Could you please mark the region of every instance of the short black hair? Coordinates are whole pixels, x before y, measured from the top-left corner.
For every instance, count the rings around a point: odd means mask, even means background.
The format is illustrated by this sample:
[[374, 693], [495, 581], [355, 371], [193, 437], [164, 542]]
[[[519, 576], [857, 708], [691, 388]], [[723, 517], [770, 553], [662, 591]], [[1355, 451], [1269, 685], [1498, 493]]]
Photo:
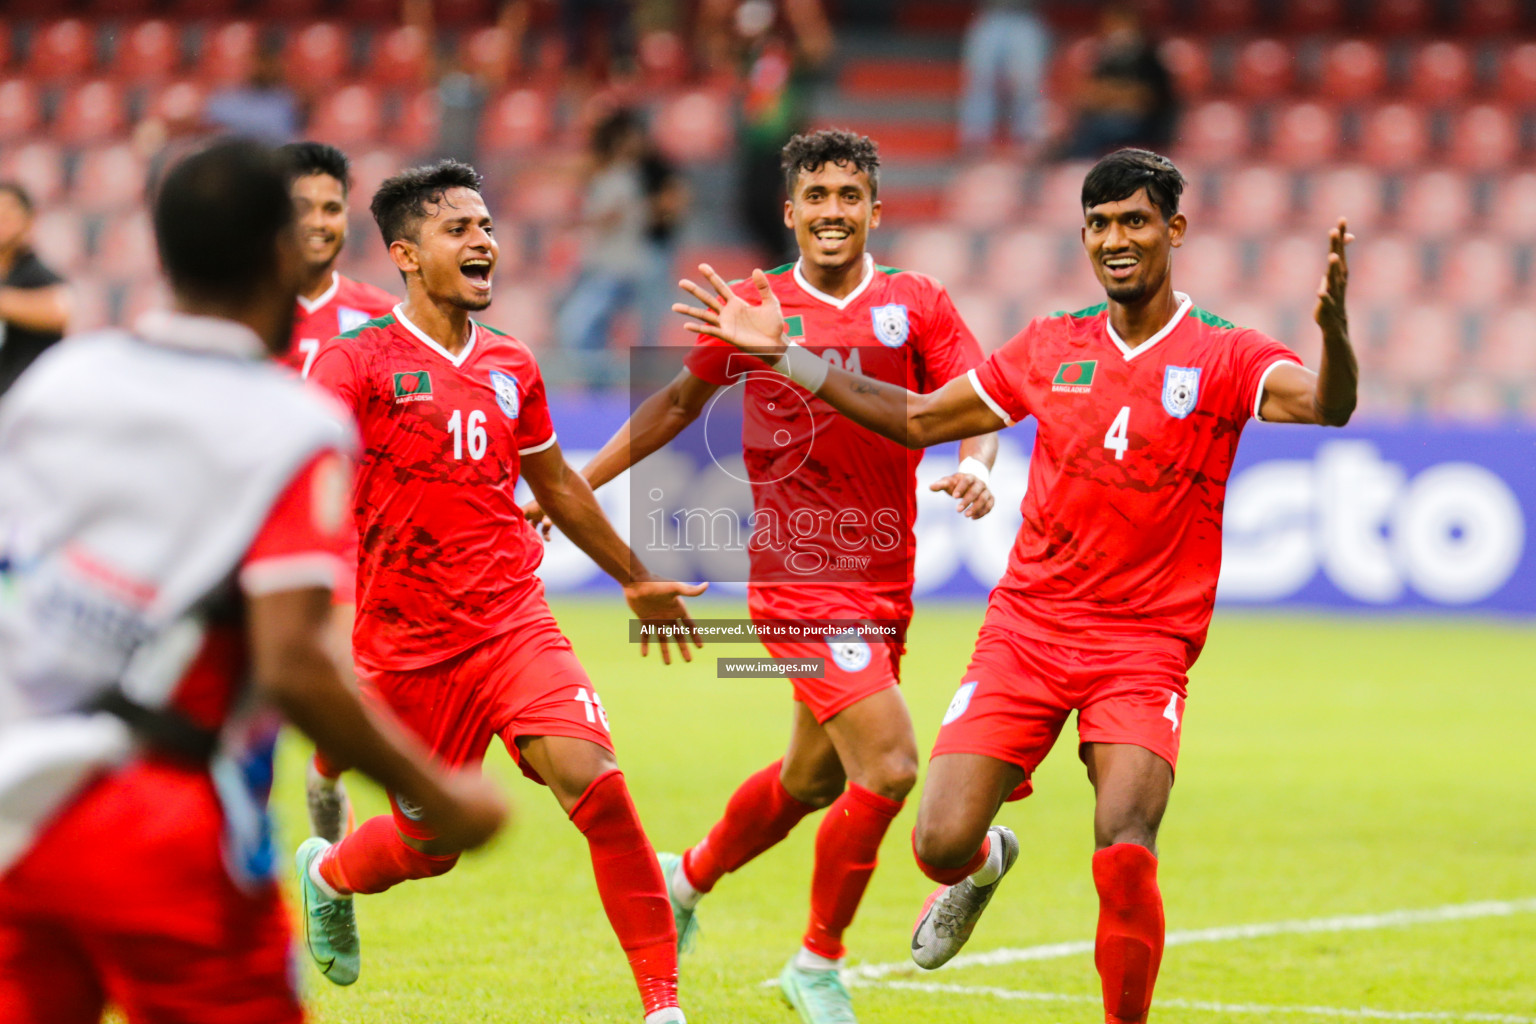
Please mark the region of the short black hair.
[[247, 139], [224, 138], [192, 153], [169, 169], [153, 197], [152, 218], [160, 261], [175, 293], [217, 301], [241, 301], [277, 272], [279, 236], [291, 229], [294, 219], [285, 161], [272, 147]]
[[868, 176], [872, 198], [877, 195], [880, 160], [876, 143], [868, 137], [843, 129], [824, 129], [809, 134], [793, 136], [781, 151], [781, 165], [785, 175], [786, 194], [794, 197], [796, 181], [801, 173], [813, 173], [830, 163], [846, 164]]
[[0, 180], [0, 192], [10, 193], [29, 216], [35, 212], [35, 205], [30, 193], [21, 183], [13, 180]]
[[415, 240], [420, 221], [427, 216], [426, 206], [439, 204], [448, 190], [461, 187], [481, 192], [482, 177], [472, 166], [456, 160], [445, 159], [431, 165], [408, 169], [385, 180], [372, 198], [370, 209], [387, 247], [398, 239]]
[[291, 181], [317, 174], [329, 175], [341, 183], [344, 193], [350, 189], [350, 160], [341, 150], [328, 144], [312, 141], [301, 141], [282, 146], [278, 151], [288, 163]]
[[627, 108], [620, 108], [610, 113], [599, 121], [593, 129], [591, 141], [593, 151], [602, 159], [607, 160], [615, 153], [620, 142], [629, 134], [643, 131], [644, 126], [639, 117], [634, 111]]
[[1166, 221], [1178, 213], [1179, 201], [1187, 179], [1168, 158], [1144, 149], [1126, 148], [1111, 153], [1102, 158], [1090, 169], [1083, 183], [1081, 200], [1084, 211], [1098, 205], [1126, 200], [1144, 187], [1150, 200], [1162, 213]]

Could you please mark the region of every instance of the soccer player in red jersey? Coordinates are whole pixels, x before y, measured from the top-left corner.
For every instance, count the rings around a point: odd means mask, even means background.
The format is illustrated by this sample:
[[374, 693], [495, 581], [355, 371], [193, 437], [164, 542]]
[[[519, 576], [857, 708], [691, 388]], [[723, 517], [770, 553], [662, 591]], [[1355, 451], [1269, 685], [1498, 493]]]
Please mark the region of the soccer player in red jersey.
[[1188, 226], [1177, 205], [1185, 180], [1169, 160], [1144, 150], [1121, 150], [1098, 161], [1084, 180], [1082, 240], [1108, 302], [1079, 312], [1037, 319], [965, 377], [927, 396], [838, 370], [783, 341], [778, 298], [761, 271], [753, 275], [762, 304], [752, 306], [705, 267], [715, 293], [687, 284], [706, 308], [673, 307], [702, 321], [688, 326], [754, 352], [860, 424], [914, 448], [995, 430], [1034, 415], [1038, 425], [1021, 527], [1002, 580], [993, 592], [970, 666], [942, 722], [926, 781], [913, 842], [919, 866], [942, 887], [931, 896], [913, 933], [913, 957], [922, 967], [937, 967], [957, 953], [1020, 848], [1012, 832], [990, 823], [1004, 801], [1029, 795], [1032, 775], [1073, 709], [1078, 711], [1079, 752], [1096, 792], [1094, 878], [1101, 902], [1095, 954], [1108, 1024], [1145, 1022], [1163, 949], [1163, 909], [1156, 879], [1155, 838], [1173, 783], [1186, 695], [1186, 674], [1204, 644], [1218, 580], [1224, 491], [1241, 430], [1249, 419], [1341, 426], [1355, 408], [1358, 372], [1348, 333], [1345, 303], [1347, 226], [1342, 218], [1330, 234], [1330, 256], [1314, 309], [1324, 348], [1315, 374], [1282, 344], [1204, 311], [1172, 287], [1171, 264]]
[[269, 706], [381, 782], [421, 803], [459, 844], [478, 845], [492, 834], [506, 811], [494, 787], [475, 777], [446, 778], [400, 730], [374, 719], [339, 676], [322, 628], [342, 545], [353, 431], [338, 408], [269, 364], [267, 356], [287, 348], [301, 255], [283, 164], [271, 150], [250, 142], [221, 142], [171, 168], [153, 204], [157, 245], [173, 294], [173, 309], [144, 316], [132, 333], [114, 330], [78, 336], [41, 358], [0, 409], [0, 670], [5, 722], [0, 745], [0, 1019], [9, 1024], [97, 1024], [110, 1001], [131, 1021], [221, 1024], [297, 1024], [303, 1017], [294, 983], [289, 921], [271, 870], [276, 858], [264, 809], [277, 726]]
[[[668, 443], [701, 414], [720, 389], [744, 383], [746, 413], [742, 439], [758, 525], [750, 546], [749, 610], [757, 623], [846, 620], [905, 626], [911, 619], [917, 465], [922, 455], [870, 433], [717, 339], [701, 339], [672, 383], [645, 401], [583, 471], [596, 488]], [[875, 867], [879, 844], [915, 781], [918, 751], [910, 717], [898, 687], [903, 642], [839, 635], [808, 642], [763, 640], [771, 655], [782, 659], [824, 658], [825, 678], [793, 678], [796, 717], [786, 756], [748, 778], [731, 797], [720, 821], [682, 857], [663, 855], [681, 942], [689, 939], [697, 903], [719, 880], [783, 840], [801, 818], [828, 807], [817, 835], [809, 924], [801, 947], [780, 976], [782, 991], [809, 1024], [854, 1019], [838, 969], [844, 954], [843, 939]], [[868, 234], [880, 221], [878, 148], [868, 137], [831, 129], [793, 138], [782, 152], [788, 195], [784, 221], [796, 234], [800, 259], [766, 276], [789, 324], [789, 333], [822, 359], [864, 377], [931, 392], [981, 363], [981, 350], [940, 283], [922, 274], [876, 266], [866, 249]], [[977, 519], [993, 507], [986, 477], [996, 453], [995, 437], [963, 441], [960, 471], [931, 485], [954, 496], [962, 513]], [[792, 546], [773, 542], [775, 529], [820, 512], [821, 527]], [[854, 549], [871, 553], [859, 569], [838, 569], [837, 557]], [[890, 543], [867, 545], [867, 534], [883, 530]], [[754, 290], [746, 281], [736, 287], [744, 297]]]
[[[550, 613], [536, 574], [543, 546], [513, 497], [520, 476], [559, 526], [621, 586], [637, 618], [686, 631], [691, 625], [681, 598], [705, 588], [652, 578], [615, 533], [580, 475], [566, 464], [557, 441], [539, 368], [527, 346], [470, 318], [490, 304], [498, 248], [475, 170], [446, 160], [386, 180], [372, 200], [372, 211], [406, 286], [406, 299], [391, 312], [323, 345], [310, 377], [339, 397], [361, 424], [364, 451], [353, 494], [361, 550], [354, 655], [365, 692], [388, 704], [448, 766], [477, 767], [497, 735], [529, 777], [548, 786], [589, 843], [598, 891], [640, 987], [647, 1024], [682, 1022], [676, 991], [676, 939], [662, 875], [615, 760], [602, 701]], [[393, 816], [374, 817], [334, 846], [314, 837], [299, 848], [300, 873], [314, 906], [327, 907], [452, 869], [461, 851], [415, 803], [391, 793]], [[356, 978], [357, 964], [327, 963], [311, 928], [312, 951], [330, 979], [345, 985]]]

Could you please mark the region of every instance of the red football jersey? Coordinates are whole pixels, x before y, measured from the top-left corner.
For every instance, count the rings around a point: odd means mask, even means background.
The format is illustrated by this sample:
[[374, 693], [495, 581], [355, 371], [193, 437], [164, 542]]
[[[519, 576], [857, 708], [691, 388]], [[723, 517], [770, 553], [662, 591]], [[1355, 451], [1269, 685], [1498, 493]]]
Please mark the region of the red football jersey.
[[1126, 347], [1109, 323], [1106, 305], [1035, 320], [969, 375], [980, 397], [1010, 424], [1032, 414], [1038, 423], [1020, 529], [1005, 574], [990, 599], [988, 621], [1040, 639], [1076, 646], [1131, 648], [1158, 646], [1178, 651], [1192, 663], [1203, 645], [1212, 611], [1220, 563], [1222, 514], [1226, 485], [1241, 431], [1250, 417], [1256, 417], [1266, 375], [1278, 364], [1301, 360], [1281, 343], [1195, 308], [1187, 296], [1175, 293], [1181, 305], [1168, 326], [1132, 350]]
[[514, 498], [521, 457], [556, 443], [540, 372], [531, 352], [519, 341], [475, 322], [470, 342], [454, 357], [411, 323], [398, 305], [393, 311], [323, 345], [310, 377], [339, 396], [357, 417], [364, 447], [353, 490], [354, 515], [360, 540], [353, 654], [364, 668], [402, 670], [434, 664], [511, 627], [510, 614], [538, 584], [534, 574], [544, 547]]
[[334, 337], [353, 330], [369, 320], [388, 313], [398, 301], [393, 296], [371, 285], [349, 279], [335, 272], [331, 286], [318, 298], [310, 301], [299, 295], [290, 348], [279, 360], [308, 377], [321, 344]]
[[[706, 336], [686, 357], [686, 367], [701, 380], [725, 387], [745, 376], [743, 453], [754, 498], [754, 531], [749, 550], [751, 579], [754, 586], [816, 582], [911, 590], [916, 513], [916, 470], [922, 456], [850, 421], [826, 403], [725, 343]], [[841, 300], [812, 288], [795, 263], [768, 273], [769, 284], [782, 305], [789, 337], [839, 367], [919, 392], [933, 391], [982, 362], [981, 350], [942, 286], [930, 276], [877, 266], [867, 254], [864, 282]], [[756, 288], [750, 280], [735, 284], [736, 293], [756, 302]]]

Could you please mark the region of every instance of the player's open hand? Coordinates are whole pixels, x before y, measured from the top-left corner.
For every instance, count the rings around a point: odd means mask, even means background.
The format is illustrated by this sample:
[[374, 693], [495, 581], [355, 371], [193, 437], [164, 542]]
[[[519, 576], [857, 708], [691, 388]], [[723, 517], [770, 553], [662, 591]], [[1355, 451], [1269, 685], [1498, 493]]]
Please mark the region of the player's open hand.
[[686, 278], [678, 284], [704, 305], [698, 307], [680, 303], [672, 305], [672, 310], [695, 320], [685, 325], [687, 330], [721, 339], [750, 354], [761, 356], [771, 363], [781, 356], [787, 344], [783, 337], [785, 326], [780, 304], [772, 291], [766, 276], [761, 270], [754, 270], [752, 278], [762, 302], [751, 304], [732, 290], [709, 264], [701, 264], [699, 269], [713, 289], [713, 293]]
[[550, 540], [553, 527], [553, 523], [544, 512], [537, 501], [531, 501], [526, 505], [522, 507], [522, 512], [529, 523], [542, 537], [546, 542]]
[[1325, 333], [1347, 334], [1347, 315], [1345, 301], [1348, 273], [1346, 247], [1356, 237], [1348, 232], [1346, 219], [1341, 217], [1330, 233], [1330, 251], [1327, 268], [1319, 288], [1314, 316], [1315, 321]]
[[[687, 584], [676, 581], [652, 579], [629, 584], [624, 587], [626, 599], [637, 618], [642, 622], [663, 628], [656, 642], [664, 664], [670, 664], [669, 639], [675, 643], [684, 661], [689, 663], [693, 658], [688, 642], [699, 648], [703, 646], [682, 597], [697, 597], [707, 589], [708, 583]], [[641, 657], [648, 655], [651, 638], [642, 632], [640, 646]]]
[[967, 518], [978, 519], [987, 515], [995, 505], [995, 498], [987, 483], [968, 473], [956, 472], [933, 482], [930, 486], [930, 490], [936, 492], [942, 491], [948, 493], [957, 500], [957, 511]]
[[509, 814], [507, 801], [493, 782], [479, 774], [457, 773], [445, 777], [442, 784], [442, 793], [430, 802], [423, 804], [423, 817], [430, 822], [436, 837], [444, 846], [459, 850], [471, 850], [483, 845], [503, 826]]

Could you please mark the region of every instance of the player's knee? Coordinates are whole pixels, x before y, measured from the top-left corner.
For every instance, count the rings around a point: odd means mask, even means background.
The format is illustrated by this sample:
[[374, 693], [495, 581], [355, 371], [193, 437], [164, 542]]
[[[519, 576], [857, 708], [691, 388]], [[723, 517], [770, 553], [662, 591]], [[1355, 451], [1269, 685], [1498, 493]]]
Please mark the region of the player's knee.
[[937, 823], [920, 819], [913, 836], [913, 848], [920, 865], [937, 868], [956, 868], [965, 866], [975, 855], [985, 834], [984, 830], [980, 835], [972, 835], [970, 830], [957, 827], [952, 823]]
[[1124, 821], [1097, 826], [1095, 830], [1096, 850], [1102, 850], [1115, 845], [1126, 844], [1140, 846], [1156, 853], [1157, 826], [1148, 822], [1136, 821]]
[[898, 751], [881, 758], [864, 773], [865, 777], [856, 781], [864, 788], [889, 799], [903, 801], [915, 786], [918, 769], [916, 755]]
[[829, 772], [812, 773], [788, 772], [781, 776], [781, 785], [796, 800], [817, 809], [825, 808], [834, 802], [845, 790], [846, 778], [840, 769]]

